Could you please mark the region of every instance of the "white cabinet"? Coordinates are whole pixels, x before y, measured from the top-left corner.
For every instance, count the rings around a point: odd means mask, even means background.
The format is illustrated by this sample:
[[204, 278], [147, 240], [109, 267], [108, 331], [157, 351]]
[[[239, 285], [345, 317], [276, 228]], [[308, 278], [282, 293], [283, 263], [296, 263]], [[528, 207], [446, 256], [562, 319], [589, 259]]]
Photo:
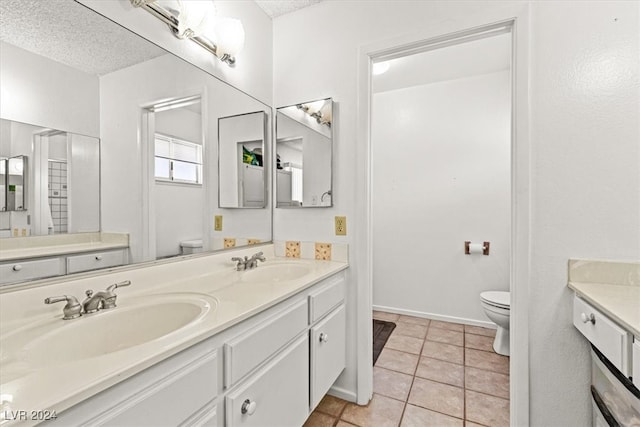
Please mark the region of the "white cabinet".
[[0, 265], [0, 284], [12, 283], [38, 279], [40, 278], [57, 276], [65, 274], [64, 258], [55, 258], [10, 261], [4, 262]]
[[640, 388], [640, 340], [636, 337], [634, 341], [632, 352], [632, 361], [633, 359], [632, 366], [632, 373], [633, 383], [636, 387]]
[[343, 303], [311, 329], [310, 334], [311, 343], [310, 368], [310, 405], [311, 409], [315, 408], [346, 366], [346, 326], [345, 307]]
[[118, 266], [126, 263], [126, 254], [125, 250], [119, 249], [117, 250], [105, 251], [79, 255], [73, 255], [67, 256], [66, 262], [67, 264], [67, 274]]
[[277, 355], [278, 356], [236, 388], [227, 394], [225, 399], [227, 427], [246, 426], [255, 426], [300, 427], [308, 417], [308, 402], [309, 380], [308, 372], [309, 350], [308, 338], [305, 334]]

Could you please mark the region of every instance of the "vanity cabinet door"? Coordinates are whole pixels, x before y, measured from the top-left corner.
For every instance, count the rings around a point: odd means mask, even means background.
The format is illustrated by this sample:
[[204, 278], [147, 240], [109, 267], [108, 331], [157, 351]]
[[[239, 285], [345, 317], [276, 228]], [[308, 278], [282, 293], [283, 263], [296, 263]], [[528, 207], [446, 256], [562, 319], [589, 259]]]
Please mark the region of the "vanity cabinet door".
[[67, 272], [68, 274], [86, 271], [117, 266], [126, 264], [126, 254], [125, 250], [120, 249], [118, 250], [106, 251], [94, 253], [70, 256], [67, 257]]
[[226, 427], [247, 426], [264, 427], [268, 426], [287, 427], [299, 427], [303, 425], [309, 414], [308, 402], [309, 384], [308, 366], [309, 346], [308, 335], [299, 338], [281, 352], [271, 361], [261, 369], [225, 396], [226, 410]]
[[0, 283], [11, 283], [61, 275], [65, 274], [64, 258], [50, 258], [46, 259], [21, 261], [5, 262], [0, 265]]
[[311, 393], [310, 408], [315, 408], [346, 366], [346, 327], [345, 306], [342, 305], [335, 310], [311, 329], [310, 335], [311, 343], [310, 374]]

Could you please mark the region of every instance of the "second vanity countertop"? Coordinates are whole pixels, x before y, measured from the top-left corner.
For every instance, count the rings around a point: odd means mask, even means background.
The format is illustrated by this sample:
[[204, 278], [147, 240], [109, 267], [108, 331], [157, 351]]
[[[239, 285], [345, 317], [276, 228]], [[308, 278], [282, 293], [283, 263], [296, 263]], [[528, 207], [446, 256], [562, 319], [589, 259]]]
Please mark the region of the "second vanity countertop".
[[[127, 378], [288, 298], [330, 276], [347, 268], [348, 264], [343, 262], [307, 260], [274, 257], [273, 244], [165, 263], [61, 282], [56, 284], [0, 294], [0, 345], [2, 411], [64, 410]], [[48, 360], [35, 364], [18, 351], [13, 351], [11, 347], [22, 348], [22, 342], [37, 341], [36, 331], [51, 330], [85, 321], [84, 317], [111, 315], [145, 298], [182, 299], [197, 296], [204, 306], [215, 307], [207, 311], [191, 325], [163, 337], [121, 350], [90, 358], [49, 363], [66, 349], [51, 348], [43, 358]], [[131, 286], [115, 290], [118, 295], [117, 308], [66, 321], [61, 320], [63, 303], [48, 306], [43, 304], [44, 298], [56, 295], [74, 295], [81, 301], [85, 289], [101, 290], [110, 284], [130, 279]], [[246, 281], [244, 276], [278, 264], [304, 266], [305, 274], [288, 280]], [[236, 272], [231, 257], [251, 255], [259, 250], [263, 251], [267, 260], [254, 270], [243, 272]], [[118, 331], [114, 330], [112, 339], [117, 339]]]
[[99, 251], [112, 249], [127, 248], [129, 245], [129, 239], [128, 234], [120, 233], [107, 233], [97, 232], [95, 233], [75, 233], [55, 235], [22, 237], [0, 240], [0, 262], [11, 261], [15, 261], [32, 258], [55, 256], [78, 253]]
[[569, 262], [569, 278], [568, 287], [574, 290], [576, 294], [584, 299], [620, 325], [640, 339], [640, 262], [603, 261], [591, 260], [571, 260]]

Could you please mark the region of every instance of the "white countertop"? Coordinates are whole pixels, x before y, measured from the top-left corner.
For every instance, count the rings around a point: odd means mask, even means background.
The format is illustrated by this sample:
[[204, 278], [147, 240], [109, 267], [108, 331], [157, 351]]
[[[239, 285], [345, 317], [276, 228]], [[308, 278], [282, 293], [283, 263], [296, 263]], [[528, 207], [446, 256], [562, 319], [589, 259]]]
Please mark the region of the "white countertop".
[[111, 249], [126, 248], [129, 246], [128, 235], [123, 233], [96, 233], [76, 233], [46, 236], [36, 236], [17, 238], [0, 239], [0, 262], [69, 254], [98, 251]]
[[592, 260], [582, 260], [570, 259], [569, 264], [569, 276], [568, 287], [572, 289], [581, 297], [600, 310], [606, 315], [640, 339], [640, 262], [634, 261]]
[[[32, 369], [15, 355], [0, 346], [0, 359], [3, 363], [0, 392], [6, 402], [2, 410], [37, 410], [54, 409], [59, 412], [74, 405], [146, 368], [228, 328], [288, 298], [322, 280], [348, 267], [347, 263], [331, 261], [301, 260], [274, 257], [272, 245], [259, 247], [267, 257], [266, 263], [295, 263], [307, 266], [311, 272], [304, 276], [288, 281], [264, 283], [248, 283], [238, 280], [244, 272], [235, 272], [233, 263], [228, 260], [233, 256], [243, 256], [256, 252], [256, 248], [243, 249], [108, 274], [44, 287], [27, 289], [0, 294], [0, 339], [4, 341], [16, 337], [25, 342], [24, 331], [32, 330], [34, 322], [47, 323], [49, 327], [57, 325], [63, 327], [68, 322], [82, 322], [84, 318], [62, 321], [61, 304], [46, 306], [42, 303], [42, 298], [53, 295], [66, 294], [80, 296], [86, 288], [101, 289], [103, 285], [131, 279], [133, 285], [118, 290], [118, 309], [125, 309], [127, 305], [143, 296], [173, 292], [182, 294], [197, 293], [205, 299], [217, 299], [217, 309], [212, 310], [191, 325], [171, 334], [168, 339], [160, 339], [94, 358], [40, 367]], [[109, 312], [98, 313], [86, 316], [100, 316]], [[29, 307], [21, 310], [15, 307]]]

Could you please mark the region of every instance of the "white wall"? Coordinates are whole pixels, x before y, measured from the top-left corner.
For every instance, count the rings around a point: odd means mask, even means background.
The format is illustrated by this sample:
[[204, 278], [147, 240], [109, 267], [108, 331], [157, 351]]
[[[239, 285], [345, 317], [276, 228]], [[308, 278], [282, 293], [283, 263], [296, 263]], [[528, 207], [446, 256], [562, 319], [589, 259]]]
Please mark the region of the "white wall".
[[100, 231], [100, 149], [99, 139], [75, 134], [68, 134], [71, 158], [68, 162], [68, 207], [69, 223], [68, 232], [95, 232]]
[[[186, 240], [203, 239], [204, 190], [201, 186], [156, 182], [154, 190], [155, 204], [156, 234], [156, 258], [176, 255], [181, 253], [180, 242]], [[160, 133], [202, 145], [202, 115], [185, 108], [178, 108], [155, 113], [155, 120], [156, 131]]]
[[[372, 110], [373, 192], [373, 304], [381, 308], [413, 311], [420, 314], [457, 321], [489, 322], [479, 303], [479, 293], [486, 290], [509, 290], [510, 208], [510, 82], [509, 70], [380, 93], [373, 96]], [[465, 240], [491, 243], [490, 256], [464, 254]]]
[[99, 137], [99, 99], [98, 78], [57, 62], [53, 61], [0, 41], [0, 84], [2, 88], [0, 95], [0, 116], [5, 119], [96, 137]]
[[[585, 341], [571, 325], [571, 293], [566, 289], [568, 257], [639, 259], [640, 255], [640, 209], [638, 56], [639, 6], [638, 2], [502, 2], [328, 1], [274, 20], [274, 105], [290, 105], [303, 100], [332, 96], [337, 102], [334, 124], [336, 133], [335, 190], [333, 209], [292, 210], [276, 209], [274, 216], [274, 240], [288, 239], [337, 241], [350, 243], [348, 306], [349, 364], [338, 385], [356, 392], [355, 333], [357, 293], [364, 286], [357, 274], [359, 254], [367, 248], [357, 246], [355, 237], [368, 233], [355, 216], [366, 209], [358, 203], [356, 176], [363, 176], [366, 159], [358, 156], [358, 70], [358, 49], [383, 40], [416, 40], [430, 28], [438, 28], [442, 34], [483, 23], [490, 23], [510, 17], [521, 17], [519, 40], [529, 41], [531, 114], [529, 119], [533, 176], [529, 188], [532, 203], [530, 281], [519, 284], [529, 295], [529, 368], [512, 374], [516, 381], [526, 374], [531, 378], [529, 406], [531, 425], [581, 426], [590, 424], [588, 355]], [[333, 237], [333, 215], [347, 214], [349, 237]], [[308, 31], [328, 27], [327, 31]]]
[[216, 0], [217, 15], [240, 19], [243, 24], [245, 32], [245, 47], [236, 57], [237, 61], [233, 68], [218, 60], [195, 43], [176, 39], [166, 25], [144, 10], [134, 8], [129, 0], [78, 0], [83, 4], [180, 57], [194, 64], [213, 75], [262, 101], [267, 104], [272, 105], [272, 81], [273, 71], [272, 26], [271, 19], [252, 1]]

